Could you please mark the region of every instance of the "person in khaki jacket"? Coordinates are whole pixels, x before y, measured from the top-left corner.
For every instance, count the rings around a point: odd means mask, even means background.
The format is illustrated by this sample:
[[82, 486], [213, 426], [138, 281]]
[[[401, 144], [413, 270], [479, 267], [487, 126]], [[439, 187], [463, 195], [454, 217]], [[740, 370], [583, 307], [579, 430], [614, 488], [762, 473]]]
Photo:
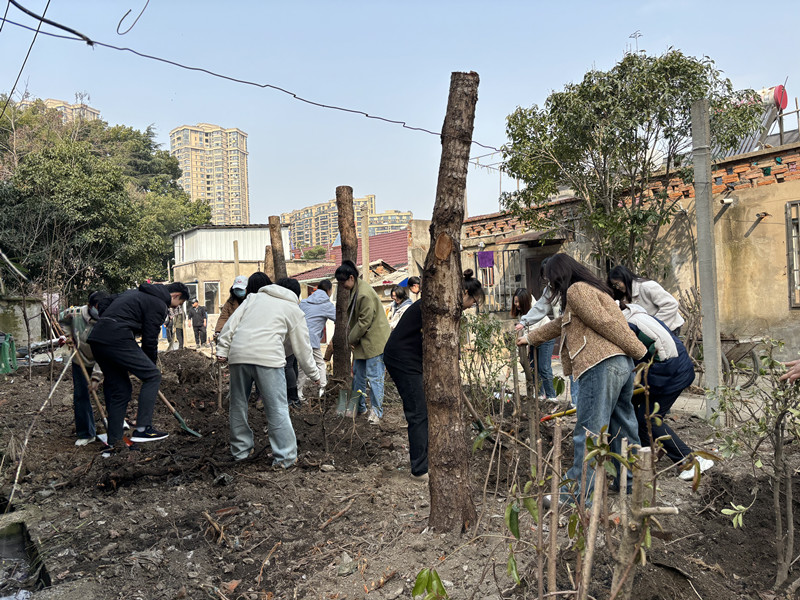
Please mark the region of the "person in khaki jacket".
[[370, 424], [379, 424], [383, 414], [384, 372], [383, 351], [391, 331], [379, 297], [367, 281], [359, 279], [358, 269], [351, 261], [345, 260], [336, 270], [335, 275], [336, 281], [351, 293], [348, 306], [349, 316], [348, 326], [349, 330], [348, 341], [353, 351], [353, 392], [361, 391], [358, 413], [365, 414], [368, 410], [365, 402], [366, 392], [366, 384], [369, 383], [371, 408], [369, 418]]
[[[626, 437], [630, 445], [639, 445], [638, 426], [632, 400], [634, 380], [633, 359], [641, 359], [648, 351], [628, 326], [626, 319], [612, 297], [612, 289], [579, 262], [564, 254], [556, 254], [546, 263], [545, 274], [551, 292], [564, 308], [562, 315], [518, 340], [517, 345], [537, 344], [561, 335], [560, 355], [565, 376], [572, 374], [579, 383], [577, 407], [577, 422], [573, 433], [574, 461], [567, 473], [567, 479], [576, 482], [575, 498], [579, 498], [582, 493], [588, 499], [594, 487], [594, 471], [592, 463], [588, 464], [587, 483], [581, 480], [587, 432], [595, 437], [606, 426], [612, 452], [620, 453], [622, 439]], [[572, 492], [568, 484], [561, 489], [560, 502], [568, 501]], [[628, 472], [628, 487], [632, 486], [632, 475]]]

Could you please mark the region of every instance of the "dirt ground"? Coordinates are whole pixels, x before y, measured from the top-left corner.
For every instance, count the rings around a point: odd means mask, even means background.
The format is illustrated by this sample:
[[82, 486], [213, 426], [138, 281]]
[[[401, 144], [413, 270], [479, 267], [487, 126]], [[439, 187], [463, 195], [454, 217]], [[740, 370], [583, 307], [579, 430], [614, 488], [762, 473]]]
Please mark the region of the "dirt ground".
[[[473, 494], [480, 518], [478, 528], [466, 533], [434, 533], [427, 528], [429, 501], [427, 485], [410, 478], [402, 407], [391, 384], [387, 388], [386, 417], [378, 428], [362, 418], [342, 419], [331, 409], [323, 416], [317, 401], [292, 412], [300, 454], [297, 469], [272, 470], [263, 414], [251, 402], [250, 423], [255, 432], [257, 454], [252, 460], [234, 464], [228, 449], [227, 414], [215, 412], [216, 388], [211, 360], [189, 349], [163, 354], [163, 391], [202, 438], [187, 435], [161, 404], [156, 408], [155, 425], [171, 434], [167, 440], [143, 445], [143, 450], [103, 459], [96, 444], [75, 447], [69, 372], [33, 428], [12, 513], [23, 516], [53, 586], [33, 594], [32, 598], [173, 599], [371, 598], [376, 599], [410, 598], [414, 580], [421, 568], [435, 567], [450, 597], [489, 600], [535, 597], [535, 588], [515, 587], [505, 569], [512, 538], [503, 524], [508, 488], [495, 461], [487, 479], [493, 445], [488, 443], [472, 456]], [[763, 475], [756, 479], [741, 459], [724, 461], [706, 474], [697, 493], [673, 475], [660, 480], [662, 502], [679, 508], [679, 516], [661, 518], [665, 531], [654, 539], [646, 566], [637, 568], [634, 591], [635, 600], [688, 599], [769, 599], [774, 572], [770, 487]], [[16, 467], [15, 450], [50, 389], [49, 368], [38, 367], [30, 382], [23, 370], [0, 381], [0, 449], [3, 453], [2, 493], [7, 499]], [[684, 413], [673, 416], [672, 426], [692, 447], [715, 450], [713, 431], [703, 422]], [[523, 543], [514, 543], [521, 577], [532, 582], [536, 563], [529, 544], [535, 539], [527, 520], [522, 535]], [[613, 570], [607, 551], [601, 542], [591, 595], [607, 599]], [[744, 529], [735, 529], [719, 511], [733, 502], [748, 505], [756, 489], [759, 497], [746, 516]], [[569, 589], [569, 568], [574, 574], [574, 554], [567, 550], [559, 567], [562, 589]], [[20, 586], [11, 580], [0, 583], [0, 596], [13, 596]], [[565, 448], [569, 447], [570, 423], [564, 425]]]

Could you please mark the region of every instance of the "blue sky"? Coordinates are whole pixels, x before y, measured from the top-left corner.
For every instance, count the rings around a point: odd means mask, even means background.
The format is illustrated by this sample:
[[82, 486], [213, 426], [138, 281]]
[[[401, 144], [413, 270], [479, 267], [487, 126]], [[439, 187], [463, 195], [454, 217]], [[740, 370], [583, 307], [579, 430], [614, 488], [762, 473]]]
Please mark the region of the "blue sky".
[[[738, 88], [759, 88], [787, 82], [791, 109], [794, 103], [795, 20], [770, 16], [768, 29], [750, 26], [765, 19], [764, 13], [749, 2], [690, 2], [681, 0], [640, 2], [377, 1], [214, 2], [203, 0], [153, 0], [130, 33], [117, 35], [117, 22], [131, 9], [121, 31], [131, 24], [146, 0], [51, 0], [46, 16], [101, 41], [249, 80], [276, 85], [318, 102], [357, 109], [435, 131], [440, 130], [445, 111], [451, 71], [476, 71], [481, 77], [473, 139], [498, 148], [505, 140], [505, 117], [517, 107], [542, 103], [550, 92], [581, 78], [590, 67], [609, 69], [635, 41], [628, 36], [639, 30], [639, 48], [656, 55], [673, 46], [693, 56], [709, 55]], [[438, 137], [358, 116], [309, 106], [274, 90], [254, 88], [179, 69], [121, 52], [39, 35], [17, 89], [37, 97], [73, 100], [76, 92], [87, 92], [105, 120], [142, 129], [153, 124], [163, 147], [168, 148], [168, 131], [178, 125], [210, 122], [248, 132], [251, 222], [266, 222], [268, 216], [333, 198], [338, 185], [352, 185], [356, 197], [375, 193], [379, 209], [413, 210], [416, 218], [431, 218], [441, 149]], [[514, 189], [515, 183], [494, 173], [471, 167], [468, 178], [468, 211], [471, 216], [498, 210], [498, 191]], [[0, 33], [0, 92], [9, 92], [34, 34], [7, 23]], [[11, 6], [7, 18], [35, 27], [37, 22]], [[18, 0], [23, 5], [41, 15], [47, 0]], [[472, 157], [490, 152], [473, 146]], [[481, 162], [497, 162], [498, 157], [486, 157]]]

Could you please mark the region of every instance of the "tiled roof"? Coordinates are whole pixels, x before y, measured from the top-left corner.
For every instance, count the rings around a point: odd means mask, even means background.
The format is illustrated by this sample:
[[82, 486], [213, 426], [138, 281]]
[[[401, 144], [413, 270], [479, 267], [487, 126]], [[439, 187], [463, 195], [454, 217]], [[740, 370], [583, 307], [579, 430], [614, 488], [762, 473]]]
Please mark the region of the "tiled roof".
[[299, 281], [313, 280], [325, 278], [332, 278], [338, 265], [325, 265], [296, 275], [293, 277]]
[[[369, 259], [370, 263], [381, 260], [395, 268], [408, 264], [408, 252], [410, 231], [406, 230], [397, 231], [369, 237]], [[341, 246], [333, 246], [329, 252], [327, 258], [336, 262], [337, 265], [341, 263]], [[359, 237], [356, 265], [362, 265], [362, 247], [361, 240]]]

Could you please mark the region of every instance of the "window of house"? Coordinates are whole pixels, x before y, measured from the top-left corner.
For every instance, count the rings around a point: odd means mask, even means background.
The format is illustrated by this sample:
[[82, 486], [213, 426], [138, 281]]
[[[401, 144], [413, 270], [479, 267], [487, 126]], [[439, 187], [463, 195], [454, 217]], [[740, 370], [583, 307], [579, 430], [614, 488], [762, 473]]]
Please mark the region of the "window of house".
[[204, 304], [207, 314], [215, 314], [219, 312], [218, 302], [219, 300], [219, 282], [204, 282]]
[[485, 294], [485, 310], [491, 312], [501, 312], [510, 311], [513, 300], [513, 295], [517, 288], [521, 286], [522, 269], [519, 250], [497, 250], [492, 253], [491, 260], [485, 259], [484, 265], [491, 261], [492, 266], [480, 266], [478, 253], [475, 254], [474, 270], [483, 286]]
[[791, 309], [800, 309], [800, 201], [794, 201], [786, 204], [787, 247], [789, 298], [789, 304]]

